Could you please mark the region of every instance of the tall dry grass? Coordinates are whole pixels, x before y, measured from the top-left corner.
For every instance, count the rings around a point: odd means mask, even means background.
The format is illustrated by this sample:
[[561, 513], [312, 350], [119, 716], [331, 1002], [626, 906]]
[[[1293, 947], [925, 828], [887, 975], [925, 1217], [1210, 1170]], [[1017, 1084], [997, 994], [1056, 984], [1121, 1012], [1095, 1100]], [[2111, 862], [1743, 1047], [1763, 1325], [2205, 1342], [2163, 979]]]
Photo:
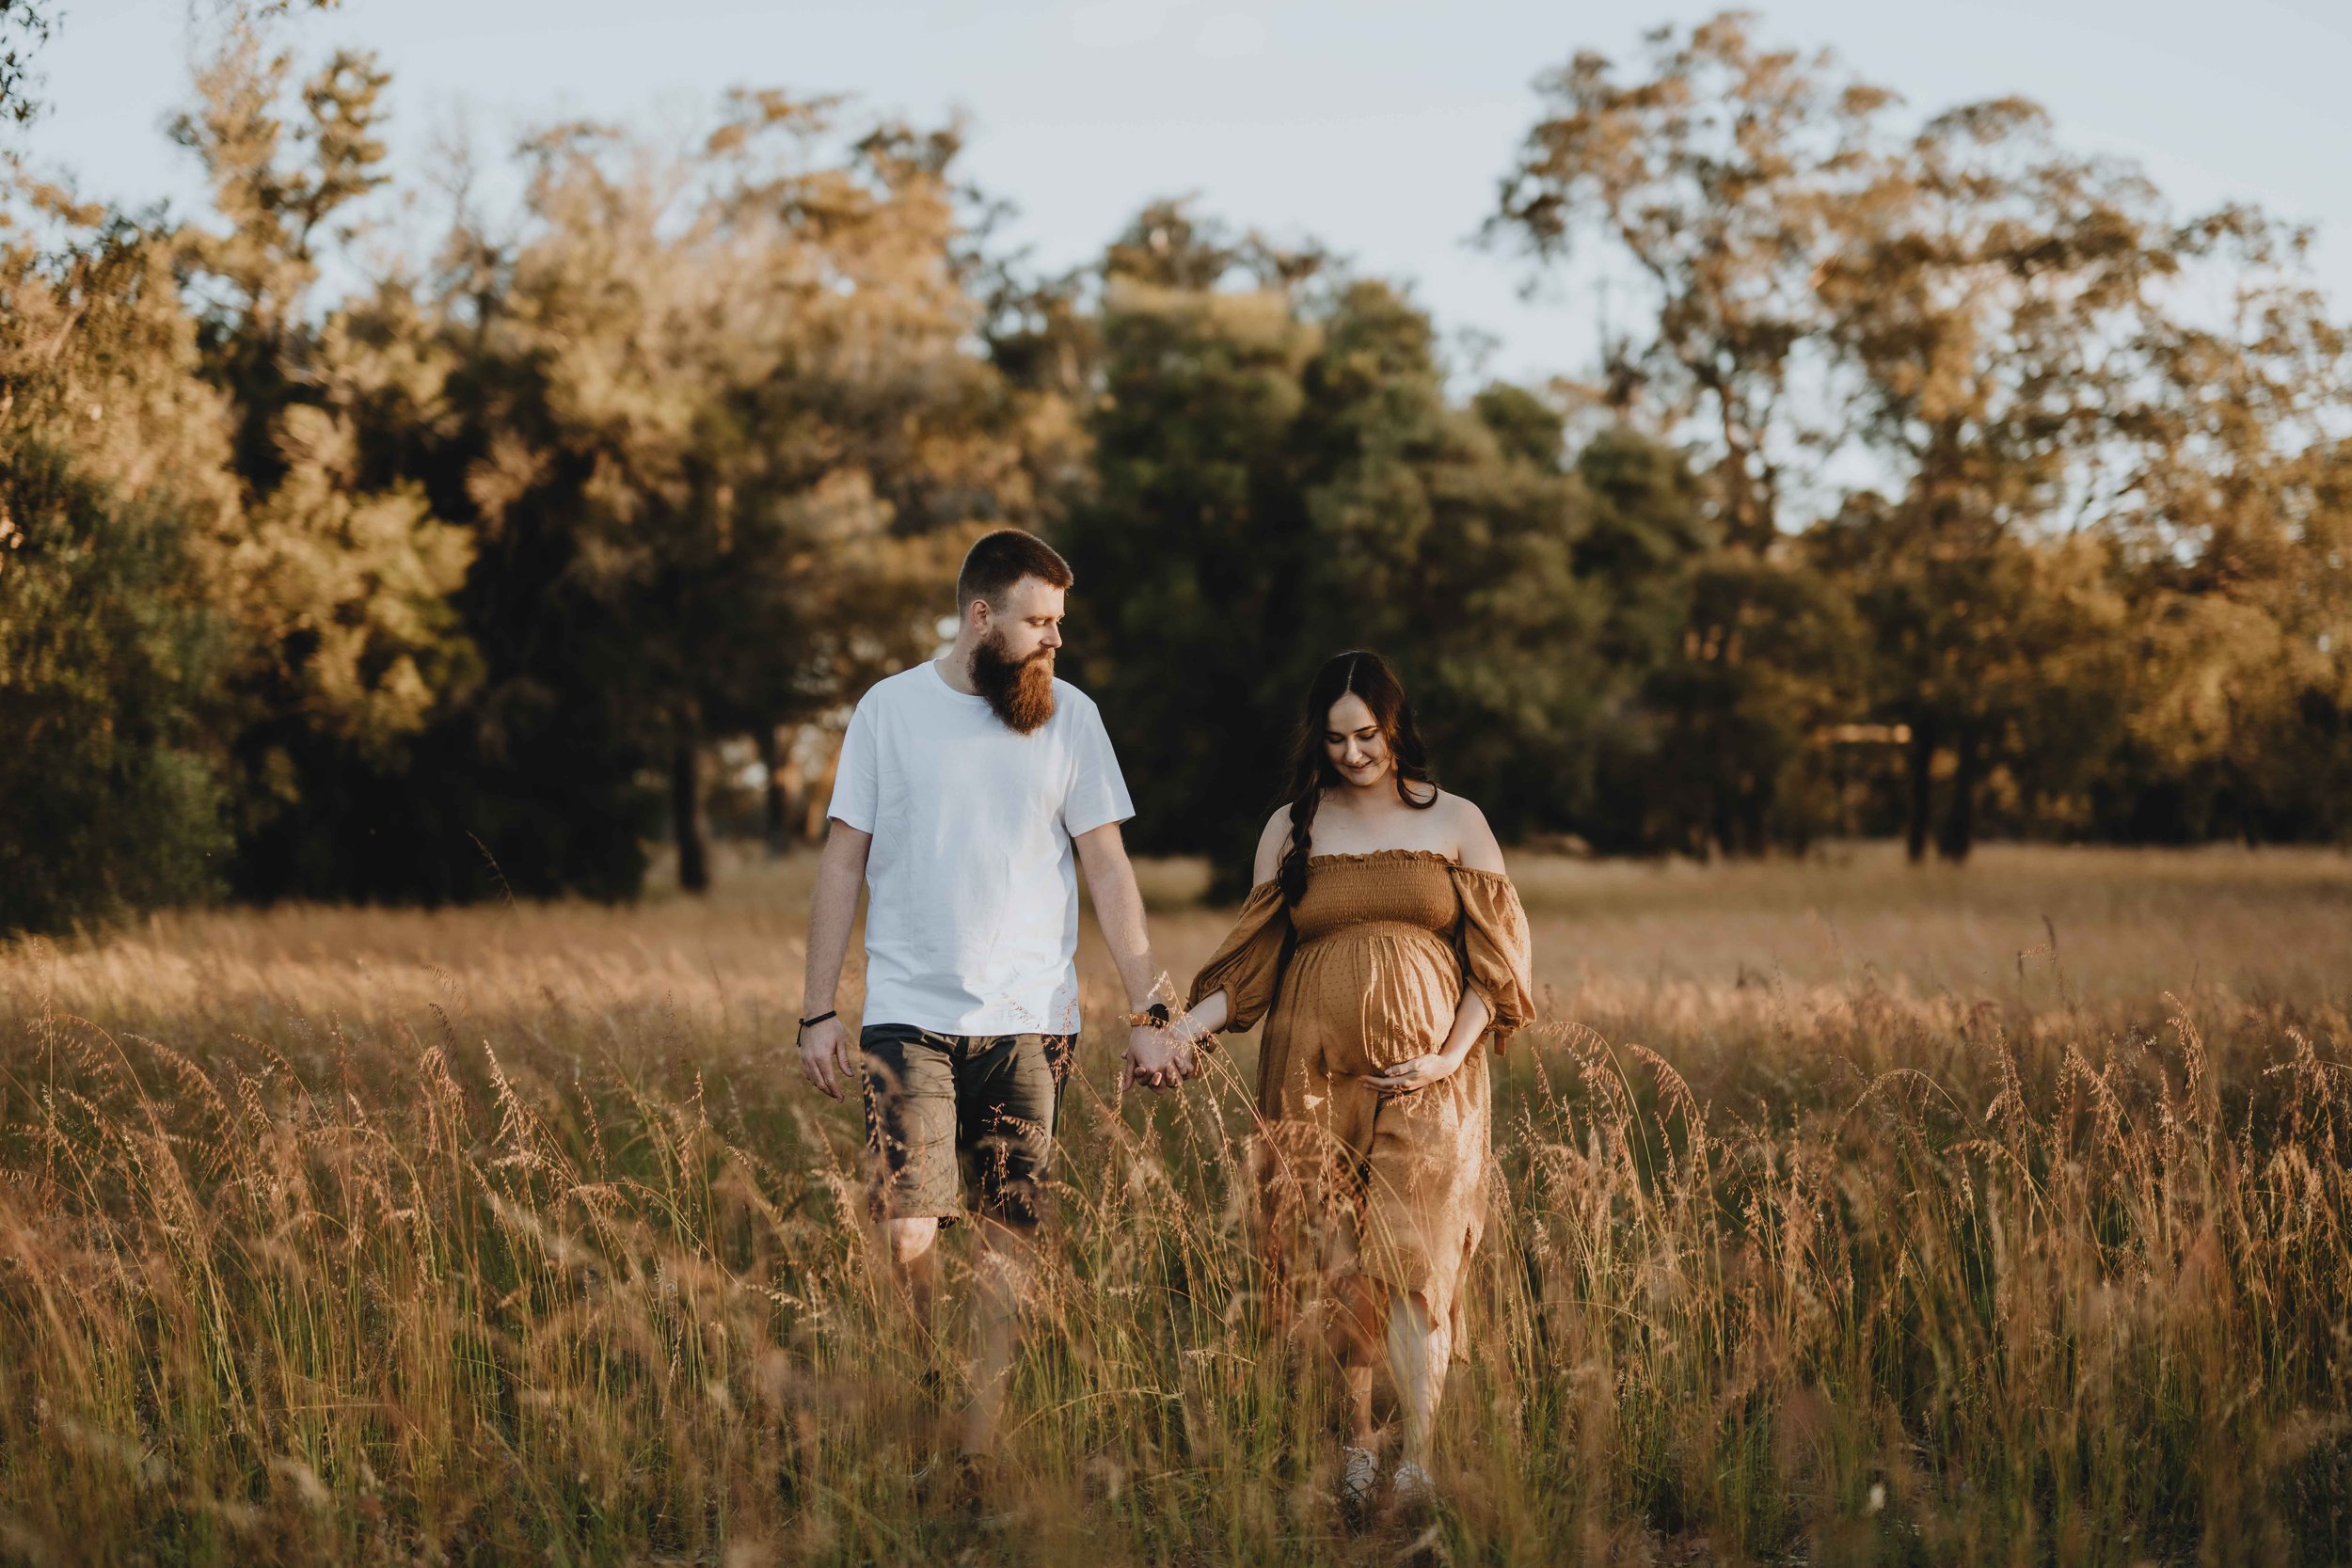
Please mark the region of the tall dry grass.
[[[164, 919], [102, 942], [19, 945], [0, 965], [0, 1554], [38, 1561], [1279, 1561], [2334, 1562], [2352, 1558], [2352, 1255], [2341, 1142], [2352, 1133], [2352, 864], [2340, 856], [1991, 852], [1964, 873], [1916, 875], [1873, 849], [1799, 865], [1700, 869], [1524, 863], [1548, 1015], [1498, 1077], [1498, 1200], [1474, 1293], [1470, 1358], [1449, 1388], [1435, 1520], [1349, 1531], [1328, 1504], [1338, 1418], [1332, 1380], [1267, 1343], [1234, 1187], [1250, 1042], [1180, 1098], [1118, 1100], [1098, 1041], [1063, 1112], [1062, 1199], [991, 1486], [976, 1510], [946, 1480], [930, 1387], [962, 1386], [961, 1317], [927, 1342], [877, 1289], [850, 1215], [856, 1116], [797, 1086], [787, 1059], [807, 864], [737, 869], [712, 900], [407, 913], [291, 910]], [[1161, 955], [1185, 975], [1222, 931], [1223, 915], [1183, 906], [1194, 869], [1152, 869]], [[1088, 949], [1090, 1016], [1113, 1012], [1108, 969]]]

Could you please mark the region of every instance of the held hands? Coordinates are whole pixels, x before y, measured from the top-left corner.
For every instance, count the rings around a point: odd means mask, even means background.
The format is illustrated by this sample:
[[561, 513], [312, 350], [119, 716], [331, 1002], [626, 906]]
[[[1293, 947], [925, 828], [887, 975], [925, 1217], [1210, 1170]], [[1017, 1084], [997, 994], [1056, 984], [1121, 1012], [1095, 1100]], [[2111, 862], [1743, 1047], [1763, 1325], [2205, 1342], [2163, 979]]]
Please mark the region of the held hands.
[[1121, 1075], [1122, 1085], [1139, 1085], [1155, 1089], [1178, 1088], [1194, 1072], [1194, 1049], [1168, 1025], [1132, 1025]]

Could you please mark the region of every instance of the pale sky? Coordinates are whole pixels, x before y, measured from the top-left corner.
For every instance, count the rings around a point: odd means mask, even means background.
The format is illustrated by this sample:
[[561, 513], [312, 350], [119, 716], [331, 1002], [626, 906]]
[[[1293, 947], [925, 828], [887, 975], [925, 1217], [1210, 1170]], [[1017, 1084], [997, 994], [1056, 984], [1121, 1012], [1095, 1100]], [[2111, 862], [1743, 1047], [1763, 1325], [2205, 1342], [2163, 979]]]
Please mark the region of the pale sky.
[[[1532, 80], [1588, 46], [1630, 62], [1642, 30], [1708, 16], [1720, 7], [1658, 0], [1629, 6], [1506, 0], [876, 0], [823, 5], [714, 0], [347, 0], [296, 33], [306, 53], [345, 43], [373, 48], [391, 71], [395, 173], [420, 175], [437, 135], [460, 122], [486, 152], [549, 119], [589, 117], [660, 127], [696, 125], [730, 85], [844, 93], [925, 123], [960, 109], [970, 118], [966, 175], [1020, 209], [1009, 234], [1053, 268], [1089, 261], [1147, 199], [1198, 191], [1201, 211], [1285, 237], [1316, 236], [1367, 273], [1406, 280], [1443, 330], [1492, 334], [1494, 372], [1533, 379], [1587, 367], [1599, 301], [1574, 284], [1533, 304], [1518, 297], [1523, 264], [1469, 245], [1538, 105]], [[2244, 198], [2321, 230], [2315, 266], [2343, 315], [2352, 315], [2352, 0], [1785, 0], [1762, 11], [1766, 42], [1836, 50], [1849, 68], [1928, 113], [1970, 99], [2022, 93], [2046, 104], [2070, 146], [2136, 158], [2183, 210]], [[85, 194], [127, 202], [196, 197], [191, 160], [163, 137], [166, 114], [188, 99], [190, 0], [64, 0], [62, 26], [40, 59], [52, 109], [25, 139], [39, 166], [73, 170]]]

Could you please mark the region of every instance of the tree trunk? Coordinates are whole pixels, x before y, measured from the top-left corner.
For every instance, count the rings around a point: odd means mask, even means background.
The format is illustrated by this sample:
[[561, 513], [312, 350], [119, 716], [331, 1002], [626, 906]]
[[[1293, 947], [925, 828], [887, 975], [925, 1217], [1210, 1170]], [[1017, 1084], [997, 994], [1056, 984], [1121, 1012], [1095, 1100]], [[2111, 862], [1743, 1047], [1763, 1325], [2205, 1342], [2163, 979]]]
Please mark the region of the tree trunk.
[[1741, 822], [1744, 855], [1756, 859], [1766, 854], [1771, 847], [1768, 827], [1772, 790], [1766, 784], [1750, 782], [1743, 791], [1741, 804]]
[[678, 742], [674, 749], [672, 774], [672, 809], [676, 847], [679, 885], [684, 891], [700, 894], [709, 887], [708, 857], [700, 800], [700, 755], [698, 747], [690, 740]]
[[1920, 863], [1926, 858], [1932, 797], [1931, 767], [1936, 747], [1934, 726], [1923, 719], [1913, 721], [1908, 762], [1908, 783], [1906, 822], [1906, 854], [1912, 864]]
[[1956, 744], [1957, 768], [1952, 783], [1952, 791], [1937, 845], [1938, 857], [1954, 863], [1965, 862], [1973, 844], [1973, 809], [1980, 765], [1979, 749], [1974, 738], [1963, 732]]
[[757, 754], [765, 776], [764, 803], [764, 824], [766, 850], [770, 858], [780, 857], [786, 849], [787, 803], [786, 786], [782, 773], [776, 726], [763, 723], [756, 735]]

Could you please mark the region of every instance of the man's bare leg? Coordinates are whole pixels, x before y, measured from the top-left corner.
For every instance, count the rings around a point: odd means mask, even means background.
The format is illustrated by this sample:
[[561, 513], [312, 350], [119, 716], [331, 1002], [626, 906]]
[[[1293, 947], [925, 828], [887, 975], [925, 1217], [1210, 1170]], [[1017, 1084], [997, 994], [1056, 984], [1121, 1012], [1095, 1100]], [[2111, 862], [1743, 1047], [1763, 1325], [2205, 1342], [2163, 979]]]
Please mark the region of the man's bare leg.
[[988, 1217], [977, 1221], [979, 1254], [977, 1263], [977, 1336], [974, 1397], [967, 1414], [963, 1445], [966, 1454], [977, 1456], [991, 1448], [1003, 1409], [1017, 1339], [1019, 1300], [1032, 1271], [1033, 1248], [1027, 1233]]
[[932, 1332], [939, 1275], [936, 1243], [940, 1223], [937, 1217], [895, 1218], [879, 1221], [873, 1227], [874, 1252], [884, 1263], [886, 1275], [909, 1308], [927, 1340]]

